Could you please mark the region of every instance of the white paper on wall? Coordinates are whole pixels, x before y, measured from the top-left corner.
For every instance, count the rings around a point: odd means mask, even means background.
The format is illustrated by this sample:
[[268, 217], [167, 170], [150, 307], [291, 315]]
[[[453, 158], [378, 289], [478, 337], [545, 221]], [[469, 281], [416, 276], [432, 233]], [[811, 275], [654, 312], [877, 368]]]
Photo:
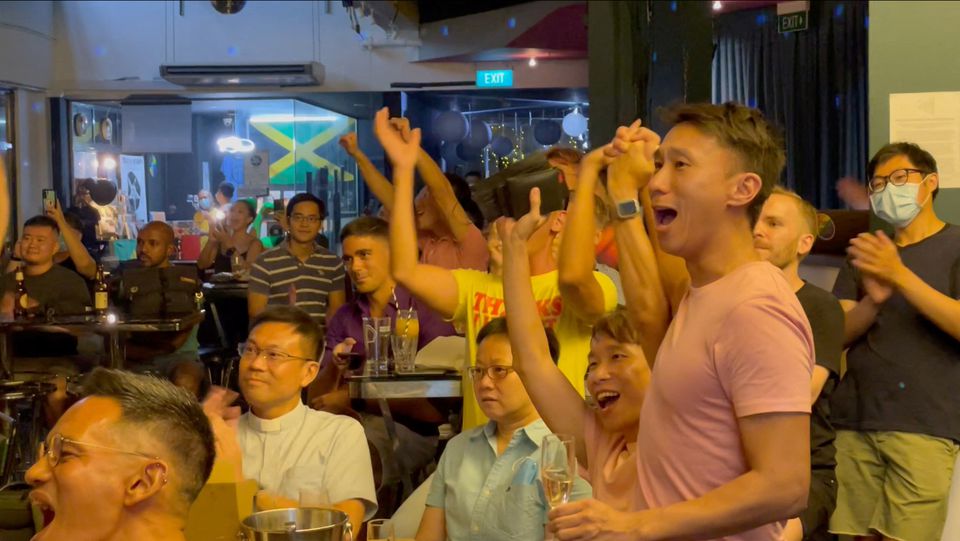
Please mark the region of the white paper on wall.
[[143, 156], [137, 156], [120, 154], [120, 181], [122, 188], [122, 192], [125, 196], [127, 205], [125, 214], [131, 214], [137, 222], [144, 223], [148, 222], [147, 197], [145, 182], [145, 161]]
[[947, 188], [960, 188], [960, 92], [931, 92], [922, 93], [891, 94], [889, 98], [890, 112], [889, 135], [891, 142], [907, 141], [915, 143], [931, 153], [938, 163], [940, 187]]
[[259, 151], [244, 155], [243, 179], [243, 183], [238, 190], [240, 197], [255, 197], [267, 195], [269, 193], [270, 173], [269, 153], [266, 151]]

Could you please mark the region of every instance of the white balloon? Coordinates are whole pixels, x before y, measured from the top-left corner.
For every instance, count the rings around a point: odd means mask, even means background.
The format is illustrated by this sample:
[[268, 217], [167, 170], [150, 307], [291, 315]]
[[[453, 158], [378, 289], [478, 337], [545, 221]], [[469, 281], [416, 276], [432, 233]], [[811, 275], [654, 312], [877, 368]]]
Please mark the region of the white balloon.
[[586, 131], [588, 126], [587, 118], [578, 111], [574, 111], [565, 116], [562, 121], [562, 127], [564, 132], [571, 137], [578, 137]]

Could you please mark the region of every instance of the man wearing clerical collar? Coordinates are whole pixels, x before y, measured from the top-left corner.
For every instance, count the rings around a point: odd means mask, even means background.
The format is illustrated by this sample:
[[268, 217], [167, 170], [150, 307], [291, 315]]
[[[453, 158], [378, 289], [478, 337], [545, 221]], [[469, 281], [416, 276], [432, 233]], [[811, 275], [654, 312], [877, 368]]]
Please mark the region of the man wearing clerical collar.
[[364, 519], [372, 517], [377, 507], [370, 456], [362, 425], [352, 418], [309, 409], [301, 402], [301, 392], [317, 375], [323, 340], [319, 328], [305, 312], [293, 307], [277, 306], [268, 308], [254, 320], [247, 342], [240, 346], [239, 386], [251, 410], [242, 416], [237, 427], [237, 435], [242, 455], [242, 469], [244, 477], [257, 480], [262, 490], [257, 499], [258, 508], [296, 507], [302, 491], [325, 494], [331, 505], [349, 515], [352, 524], [358, 527]]

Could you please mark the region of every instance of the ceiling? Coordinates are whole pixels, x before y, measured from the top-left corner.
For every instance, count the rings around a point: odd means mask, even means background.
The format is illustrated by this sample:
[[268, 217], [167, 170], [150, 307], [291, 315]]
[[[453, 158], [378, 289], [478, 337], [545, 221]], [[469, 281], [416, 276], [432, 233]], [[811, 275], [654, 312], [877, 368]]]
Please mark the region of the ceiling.
[[421, 23], [427, 23], [489, 11], [526, 3], [529, 3], [524, 0], [485, 0], [481, 2], [475, 1], [433, 0], [417, 0], [417, 4]]
[[497, 91], [484, 90], [442, 91], [421, 92], [408, 94], [408, 99], [420, 101], [421, 104], [437, 110], [457, 110], [465, 113], [529, 111], [535, 114], [540, 110], [569, 109], [578, 105], [585, 113], [588, 108], [587, 89], [520, 89]]

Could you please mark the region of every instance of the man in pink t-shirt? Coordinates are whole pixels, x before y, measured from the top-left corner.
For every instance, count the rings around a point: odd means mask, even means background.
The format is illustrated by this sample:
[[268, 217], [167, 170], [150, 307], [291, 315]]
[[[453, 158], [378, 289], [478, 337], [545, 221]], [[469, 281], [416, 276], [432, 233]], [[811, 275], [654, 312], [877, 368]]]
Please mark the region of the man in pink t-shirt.
[[[810, 326], [797, 299], [781, 271], [758, 257], [753, 245], [752, 228], [784, 165], [782, 144], [760, 112], [734, 103], [681, 105], [669, 111], [666, 119], [673, 127], [661, 144], [658, 135], [636, 124], [619, 129], [609, 151], [614, 156], [608, 188], [621, 220], [636, 220], [640, 232], [638, 193], [649, 183], [657, 238], [664, 252], [684, 259], [690, 278], [690, 288], [677, 309], [658, 352], [641, 413], [637, 444], [638, 488], [643, 509], [622, 513], [592, 499], [554, 508], [550, 526], [562, 539], [778, 541], [785, 520], [798, 514], [805, 507], [810, 476], [809, 449], [810, 378], [815, 359]], [[655, 266], [647, 265], [646, 287], [660, 287]], [[632, 256], [629, 239], [618, 237], [627, 258]], [[618, 228], [618, 236], [631, 236], [629, 228]]]

